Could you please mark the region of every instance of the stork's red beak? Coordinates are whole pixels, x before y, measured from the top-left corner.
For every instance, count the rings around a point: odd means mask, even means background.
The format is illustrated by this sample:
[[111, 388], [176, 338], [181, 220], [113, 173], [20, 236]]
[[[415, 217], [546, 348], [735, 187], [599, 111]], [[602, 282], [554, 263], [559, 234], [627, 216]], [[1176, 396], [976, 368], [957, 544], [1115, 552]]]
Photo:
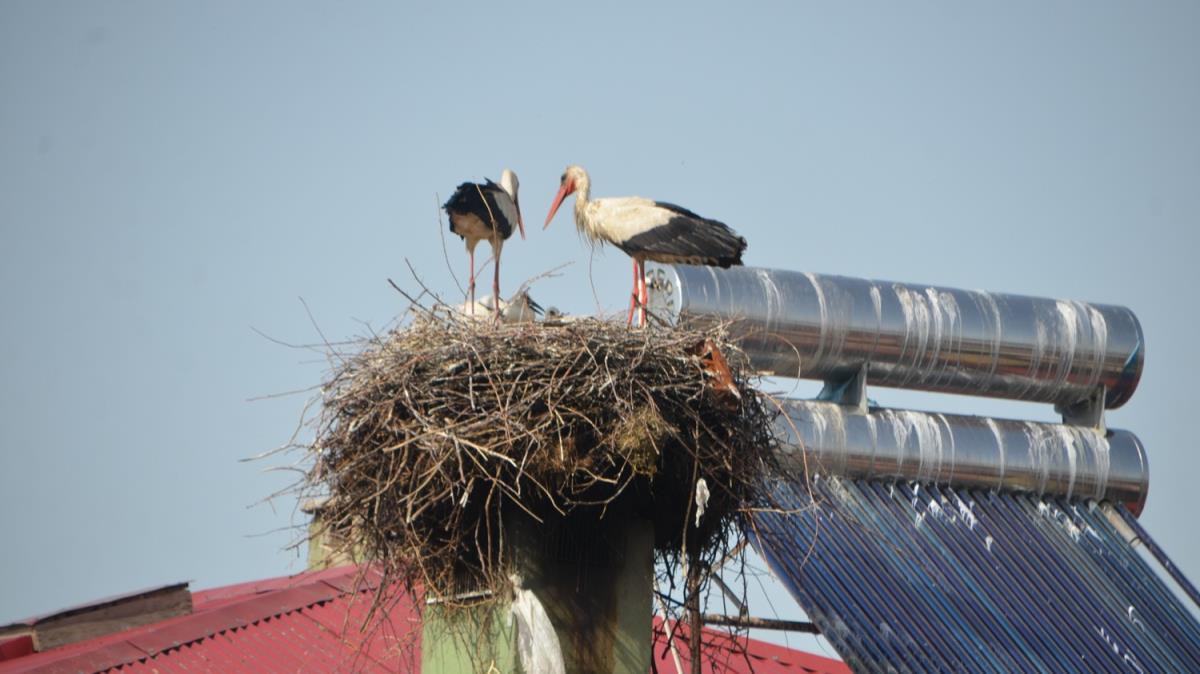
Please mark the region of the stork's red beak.
[[521, 236], [524, 241], [526, 238], [519, 202], [519, 200], [514, 200], [514, 204], [516, 208], [517, 212], [518, 220], [518, 225]]
[[573, 181], [567, 181], [562, 184], [554, 200], [544, 225], [544, 229], [548, 227], [564, 199], [574, 191], [574, 186]]

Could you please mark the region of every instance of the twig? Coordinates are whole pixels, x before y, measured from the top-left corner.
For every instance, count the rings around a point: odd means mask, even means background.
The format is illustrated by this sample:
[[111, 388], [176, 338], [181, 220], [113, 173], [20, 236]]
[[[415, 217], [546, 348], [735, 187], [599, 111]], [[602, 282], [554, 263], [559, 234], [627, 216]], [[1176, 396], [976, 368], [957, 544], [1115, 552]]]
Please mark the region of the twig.
[[667, 646], [671, 652], [676, 672], [682, 673], [683, 669], [679, 653], [674, 640], [674, 628], [669, 624], [671, 623], [668, 609], [661, 593], [656, 579], [654, 582], [654, 593], [660, 607], [663, 620], [664, 631], [666, 631], [666, 636]]
[[326, 348], [326, 355], [344, 362], [341, 356], [333, 347], [333, 346], [325, 336], [315, 319], [309, 307], [303, 297], [298, 298], [304, 308], [311, 324], [317, 332]]
[[[435, 192], [435, 208], [437, 215], [437, 223], [443, 254], [447, 269], [459, 291], [459, 295], [466, 297], [466, 292], [454, 271], [449, 259], [445, 236], [446, 227], [444, 227], [441, 216], [442, 210], [442, 203], [439, 195]], [[473, 268], [472, 273], [475, 273]]]

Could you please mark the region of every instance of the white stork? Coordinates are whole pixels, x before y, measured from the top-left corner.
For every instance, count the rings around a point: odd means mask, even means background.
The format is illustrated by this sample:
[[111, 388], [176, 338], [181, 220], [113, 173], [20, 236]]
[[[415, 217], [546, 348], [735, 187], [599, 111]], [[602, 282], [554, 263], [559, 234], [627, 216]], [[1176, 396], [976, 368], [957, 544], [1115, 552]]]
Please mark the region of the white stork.
[[500, 256], [504, 241], [510, 237], [515, 224], [524, 240], [525, 234], [519, 206], [518, 193], [519, 184], [516, 174], [508, 169], [503, 169], [499, 185], [488, 179], [482, 184], [467, 182], [460, 185], [443, 207], [449, 216], [449, 227], [451, 232], [463, 238], [470, 257], [469, 304], [473, 311], [475, 303], [475, 276], [474, 249], [481, 240], [488, 240], [492, 246], [495, 270], [492, 296], [495, 300], [495, 312], [499, 314], [499, 290]]
[[571, 193], [576, 193], [575, 214], [577, 229], [592, 243], [612, 243], [634, 259], [634, 286], [631, 296], [628, 321], [631, 325], [635, 308], [640, 308], [639, 323], [644, 326], [646, 322], [645, 310], [648, 297], [645, 280], [644, 261], [649, 260], [666, 263], [680, 263], [727, 267], [741, 264], [747, 242], [724, 223], [702, 217], [680, 206], [639, 197], [589, 199], [590, 181], [587, 173], [581, 166], [568, 166], [560, 179], [560, 187], [545, 222], [547, 228], [563, 201]]

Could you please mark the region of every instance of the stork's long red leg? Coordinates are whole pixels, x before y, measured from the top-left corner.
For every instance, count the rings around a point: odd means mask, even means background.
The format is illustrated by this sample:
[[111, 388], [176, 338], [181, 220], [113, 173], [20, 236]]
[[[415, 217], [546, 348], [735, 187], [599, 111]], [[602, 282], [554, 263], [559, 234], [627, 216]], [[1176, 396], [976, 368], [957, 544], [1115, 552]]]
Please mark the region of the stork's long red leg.
[[638, 263], [636, 259], [633, 259], [633, 288], [631, 295], [627, 322], [627, 326], [632, 326], [635, 310], [637, 303], [639, 290], [638, 289]]
[[647, 323], [647, 319], [646, 315], [648, 300], [648, 290], [645, 277], [644, 260], [639, 260], [638, 265], [638, 274], [641, 292], [639, 301], [640, 307], [640, 319], [639, 323], [642, 328], [646, 327]]
[[470, 314], [473, 315], [475, 306], [475, 278], [474, 255], [474, 248], [469, 249], [470, 262], [469, 285], [468, 291], [470, 306]]
[[495, 269], [493, 287], [493, 299], [495, 316], [499, 320], [500, 312], [499, 300], [500, 298], [499, 282], [500, 268], [500, 249], [496, 246], [494, 257], [494, 265]]

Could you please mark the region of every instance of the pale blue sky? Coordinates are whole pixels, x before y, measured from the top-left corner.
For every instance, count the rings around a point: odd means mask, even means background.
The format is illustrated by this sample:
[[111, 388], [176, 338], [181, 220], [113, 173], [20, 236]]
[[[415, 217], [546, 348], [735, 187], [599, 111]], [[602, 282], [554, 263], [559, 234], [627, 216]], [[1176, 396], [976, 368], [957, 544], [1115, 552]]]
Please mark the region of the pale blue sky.
[[[587, 254], [565, 213], [545, 233], [539, 228], [566, 163], [588, 167], [596, 196], [638, 194], [676, 202], [731, 224], [749, 240], [748, 264], [1124, 304], [1138, 312], [1147, 338], [1147, 364], [1139, 392], [1108, 423], [1137, 432], [1148, 448], [1153, 479], [1144, 522], [1190, 576], [1200, 577], [1194, 494], [1200, 463], [1191, 422], [1197, 366], [1197, 224], [1200, 214], [1200, 7], [1194, 3], [931, 4], [557, 3], [540, 4], [213, 2], [6, 2], [0, 9], [0, 623], [99, 596], [184, 578], [206, 587], [300, 570], [304, 560], [280, 551], [290, 534], [257, 535], [294, 523], [292, 503], [247, 508], [287, 480], [237, 460], [287, 440], [304, 398], [250, 399], [318, 383], [325, 363], [258, 337], [250, 326], [287, 341], [318, 339], [297, 297], [303, 297], [331, 340], [385, 324], [405, 305], [384, 279], [406, 280], [406, 256], [436, 289], [454, 288], [442, 258], [436, 206], [461, 181], [517, 170], [530, 237], [506, 246], [505, 287], [563, 262], [574, 262], [559, 279], [537, 285], [534, 297], [574, 312], [594, 311]], [[1050, 419], [1050, 408], [967, 398], [922, 397], [874, 388], [881, 404]], [[610, 250], [589, 267], [604, 308], [618, 309], [627, 297], [628, 262]], [[456, 274], [467, 265], [458, 239], [447, 239]]]

